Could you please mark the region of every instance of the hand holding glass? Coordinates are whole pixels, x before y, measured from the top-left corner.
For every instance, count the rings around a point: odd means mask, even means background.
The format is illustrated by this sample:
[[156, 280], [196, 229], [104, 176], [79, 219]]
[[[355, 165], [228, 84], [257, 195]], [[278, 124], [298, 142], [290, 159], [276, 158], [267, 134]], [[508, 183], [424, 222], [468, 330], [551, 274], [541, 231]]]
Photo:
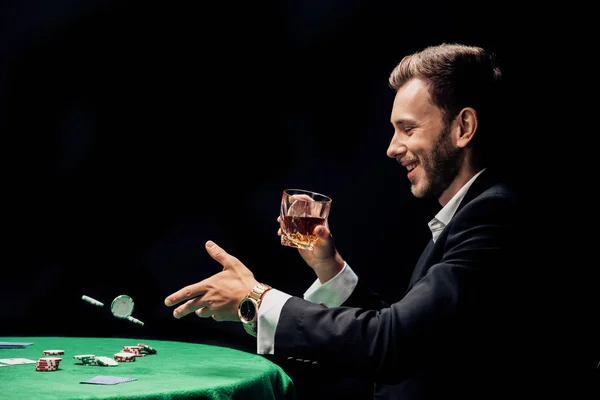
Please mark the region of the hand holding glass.
[[312, 191], [300, 189], [287, 189], [283, 191], [280, 211], [281, 227], [282, 232], [281, 239], [282, 245], [307, 250], [313, 250], [313, 246], [318, 238], [313, 232], [316, 226], [325, 224], [330, 211], [332, 200], [330, 197]]

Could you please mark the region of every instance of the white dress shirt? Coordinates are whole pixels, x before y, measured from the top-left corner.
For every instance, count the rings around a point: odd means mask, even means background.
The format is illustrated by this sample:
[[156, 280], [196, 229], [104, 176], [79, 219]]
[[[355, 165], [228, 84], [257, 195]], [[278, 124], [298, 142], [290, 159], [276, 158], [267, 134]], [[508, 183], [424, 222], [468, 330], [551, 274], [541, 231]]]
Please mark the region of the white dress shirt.
[[[334, 277], [322, 285], [317, 278], [303, 295], [305, 300], [318, 304], [322, 303], [329, 307], [338, 307], [346, 301], [356, 286], [359, 278], [346, 262], [343, 269]], [[283, 305], [292, 296], [273, 288], [264, 295], [258, 314], [257, 349], [257, 354], [275, 354], [274, 340], [275, 332]], [[452, 218], [468, 189], [483, 170], [481, 170], [467, 182], [435, 216], [428, 224], [432, 234], [432, 241], [436, 240]]]

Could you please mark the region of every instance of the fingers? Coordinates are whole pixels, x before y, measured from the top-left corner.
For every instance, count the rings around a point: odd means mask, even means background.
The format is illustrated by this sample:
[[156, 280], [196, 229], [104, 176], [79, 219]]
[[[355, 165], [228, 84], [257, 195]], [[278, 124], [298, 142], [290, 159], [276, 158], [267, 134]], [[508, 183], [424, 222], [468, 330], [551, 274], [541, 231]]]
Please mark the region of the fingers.
[[205, 306], [195, 311], [195, 313], [198, 317], [205, 318], [213, 317], [212, 312], [209, 308]]
[[211, 257], [222, 265], [224, 270], [231, 266], [233, 261], [237, 259], [229, 254], [215, 243], [209, 240], [205, 245], [207, 251]]
[[173, 312], [173, 316], [178, 319], [179, 319], [187, 315], [200, 309], [204, 309], [208, 308], [208, 304], [200, 298], [196, 298], [188, 301], [184, 304], [176, 308]]
[[[205, 280], [194, 284], [189, 285], [170, 295], [166, 298], [164, 302], [166, 306], [172, 306], [191, 299], [204, 295], [206, 291], [205, 288]], [[210, 256], [222, 265], [224, 270], [229, 266], [231, 266], [233, 261], [237, 259], [226, 252], [212, 241], [207, 241], [205, 246]]]
[[172, 306], [191, 299], [195, 298], [204, 294], [206, 290], [203, 290], [203, 282], [199, 282], [194, 284], [189, 285], [170, 295], [166, 298], [164, 302], [166, 306]]

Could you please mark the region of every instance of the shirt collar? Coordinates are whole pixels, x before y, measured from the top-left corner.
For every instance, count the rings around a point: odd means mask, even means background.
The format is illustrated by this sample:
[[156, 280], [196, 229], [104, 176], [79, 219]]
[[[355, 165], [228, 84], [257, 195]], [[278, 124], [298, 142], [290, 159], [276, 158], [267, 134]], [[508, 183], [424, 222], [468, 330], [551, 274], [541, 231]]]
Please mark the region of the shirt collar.
[[447, 224], [449, 223], [456, 212], [460, 203], [468, 190], [477, 177], [486, 169], [484, 168], [476, 174], [464, 185], [457, 192], [450, 200], [435, 216], [428, 224], [433, 236], [433, 242], [437, 239]]

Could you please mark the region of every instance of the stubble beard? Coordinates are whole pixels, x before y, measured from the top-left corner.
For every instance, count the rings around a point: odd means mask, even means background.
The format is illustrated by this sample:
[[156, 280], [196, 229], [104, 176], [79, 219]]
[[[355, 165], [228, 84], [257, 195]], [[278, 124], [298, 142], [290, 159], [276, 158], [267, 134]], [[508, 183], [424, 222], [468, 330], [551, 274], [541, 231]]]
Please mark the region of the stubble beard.
[[431, 152], [424, 155], [421, 159], [421, 164], [424, 174], [423, 184], [420, 189], [412, 183], [411, 187], [411, 191], [414, 196], [420, 198], [428, 198], [439, 199], [444, 191], [449, 187], [456, 177], [460, 168], [460, 163], [461, 149], [453, 146], [450, 137], [450, 124], [445, 124]]

